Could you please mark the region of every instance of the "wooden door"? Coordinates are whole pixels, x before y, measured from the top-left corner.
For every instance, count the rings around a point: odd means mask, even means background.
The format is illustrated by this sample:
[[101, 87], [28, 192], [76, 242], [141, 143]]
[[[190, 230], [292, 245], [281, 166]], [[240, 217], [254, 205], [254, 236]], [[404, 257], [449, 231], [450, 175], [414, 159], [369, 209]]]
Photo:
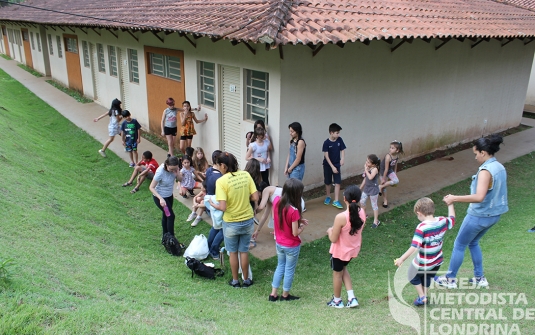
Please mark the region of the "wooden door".
[[83, 85], [81, 71], [81, 62], [80, 58], [79, 51], [78, 39], [76, 35], [68, 34], [63, 34], [64, 43], [63, 44], [65, 51], [65, 56], [68, 76], [69, 88], [76, 90], [83, 93]]
[[5, 26], [1, 26], [3, 37], [5, 49], [5, 54], [9, 57], [11, 57], [10, 50], [10, 48], [8, 38], [7, 31]]
[[22, 35], [24, 52], [25, 56], [26, 64], [28, 67], [33, 68], [33, 62], [30, 43], [28, 30], [23, 28], [22, 30], [21, 28]]
[[[144, 51], [145, 55], [146, 73], [147, 73], [146, 80], [148, 105], [149, 119], [149, 129], [156, 134], [161, 134], [161, 120], [163, 111], [167, 108], [166, 101], [171, 96], [175, 101], [177, 107], [181, 107], [182, 102], [186, 100], [185, 93], [184, 60], [184, 56], [183, 51], [177, 50], [158, 48], [145, 46]], [[179, 75], [177, 75], [179, 68]]]

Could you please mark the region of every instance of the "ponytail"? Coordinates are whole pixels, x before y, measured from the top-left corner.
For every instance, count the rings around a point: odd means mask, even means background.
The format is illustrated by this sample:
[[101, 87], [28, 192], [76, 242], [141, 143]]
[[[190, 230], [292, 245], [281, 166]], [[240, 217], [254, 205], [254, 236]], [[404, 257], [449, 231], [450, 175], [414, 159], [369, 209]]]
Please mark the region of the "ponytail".
[[344, 190], [344, 196], [345, 200], [349, 203], [349, 218], [351, 226], [350, 235], [355, 235], [362, 227], [364, 223], [360, 217], [359, 213], [362, 209], [360, 208], [359, 204], [361, 197], [361, 191], [359, 187], [355, 185], [351, 185]]

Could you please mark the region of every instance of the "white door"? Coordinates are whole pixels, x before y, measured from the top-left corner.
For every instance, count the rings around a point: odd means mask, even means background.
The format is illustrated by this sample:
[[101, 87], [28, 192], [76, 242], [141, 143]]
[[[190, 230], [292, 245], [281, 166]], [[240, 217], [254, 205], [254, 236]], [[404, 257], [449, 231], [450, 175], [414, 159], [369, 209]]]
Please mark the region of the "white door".
[[118, 69], [120, 81], [120, 88], [121, 100], [123, 109], [131, 110], [132, 106], [130, 98], [129, 83], [129, 71], [128, 58], [126, 52], [127, 49], [117, 48], [118, 65]]
[[220, 87], [221, 91], [222, 121], [221, 137], [222, 149], [235, 155], [240, 163], [242, 155], [241, 140], [241, 124], [243, 119], [242, 112], [242, 105], [240, 73], [240, 68], [221, 65], [220, 72], [221, 83]]

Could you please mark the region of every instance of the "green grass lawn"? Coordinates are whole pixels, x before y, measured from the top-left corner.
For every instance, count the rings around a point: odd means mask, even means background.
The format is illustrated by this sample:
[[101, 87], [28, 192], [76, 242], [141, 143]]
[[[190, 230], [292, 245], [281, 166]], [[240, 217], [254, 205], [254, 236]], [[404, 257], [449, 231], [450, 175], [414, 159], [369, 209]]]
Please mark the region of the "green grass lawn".
[[[0, 204], [2, 218], [0, 222], [0, 260], [13, 259], [12, 279], [6, 288], [0, 287], [0, 334], [288, 334], [416, 334], [413, 329], [396, 322], [389, 311], [388, 292], [388, 275], [394, 275], [393, 260], [408, 248], [417, 219], [412, 212], [413, 202], [394, 209], [381, 217], [382, 224], [379, 229], [364, 228], [362, 253], [348, 266], [360, 305], [357, 309], [333, 309], [325, 306], [332, 294], [332, 272], [329, 266], [329, 243], [326, 237], [303, 246], [291, 293], [302, 297], [300, 301], [271, 303], [267, 301], [277, 258], [262, 261], [252, 258], [255, 285], [247, 289], [234, 289], [227, 285], [229, 274], [214, 281], [192, 278], [182, 259], [170, 256], [159, 243], [161, 237], [160, 212], [154, 204], [146, 184], [134, 195], [121, 186], [132, 172], [120, 158], [110, 152], [106, 160], [95, 153], [100, 144], [6, 74], [0, 70]], [[535, 235], [525, 231], [534, 225], [535, 160], [531, 154], [508, 163], [510, 210], [482, 241], [486, 273], [490, 285], [489, 293], [526, 293], [529, 308], [535, 308], [532, 258]], [[190, 211], [179, 203], [174, 205], [177, 215], [176, 230], [178, 239], [187, 244], [198, 233], [208, 235], [209, 227], [205, 222], [194, 228], [184, 221]], [[437, 214], [448, 214], [440, 199], [447, 193], [464, 194], [469, 191], [469, 179], [429, 196], [438, 204]], [[451, 255], [452, 245], [467, 206], [461, 204], [456, 206], [458, 225], [445, 236], [445, 263]], [[518, 320], [521, 334], [535, 334], [532, 320]], [[459, 276], [471, 277], [471, 264], [468, 253]], [[409, 284], [403, 291], [404, 300], [410, 304], [416, 295]], [[421, 319], [429, 317], [429, 310], [413, 309]], [[515, 305], [503, 305], [504, 314], [510, 316]], [[460, 323], [453, 320], [441, 322], [451, 325]], [[494, 324], [502, 321], [485, 321]]]

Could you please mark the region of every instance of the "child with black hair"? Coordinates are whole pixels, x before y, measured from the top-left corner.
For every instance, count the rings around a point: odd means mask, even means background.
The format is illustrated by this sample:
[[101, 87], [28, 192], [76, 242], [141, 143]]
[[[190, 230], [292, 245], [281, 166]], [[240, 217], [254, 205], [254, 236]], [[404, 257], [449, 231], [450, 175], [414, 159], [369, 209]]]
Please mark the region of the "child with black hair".
[[125, 183], [121, 186], [126, 187], [132, 185], [133, 181], [137, 175], [137, 183], [135, 187], [131, 191], [132, 194], [138, 192], [139, 188], [146, 178], [152, 180], [156, 171], [159, 166], [157, 162], [153, 157], [151, 151], [145, 151], [142, 155], [142, 159], [135, 167], [130, 179]]
[[125, 151], [129, 153], [130, 158], [131, 162], [129, 165], [131, 167], [135, 167], [138, 161], [137, 147], [141, 140], [141, 135], [140, 131], [141, 127], [137, 120], [131, 117], [131, 113], [127, 110], [123, 110], [122, 115], [124, 120], [121, 125], [122, 143], [125, 148]]
[[402, 143], [399, 141], [395, 140], [390, 143], [389, 153], [385, 157], [380, 163], [380, 185], [379, 187], [380, 193], [378, 194], [383, 196], [383, 207], [388, 209], [388, 203], [387, 196], [386, 187], [390, 186], [394, 186], [398, 184], [399, 180], [397, 176], [397, 166], [399, 158], [399, 155], [404, 153]]
[[343, 209], [342, 205], [339, 201], [339, 196], [341, 180], [341, 168], [344, 164], [345, 152], [346, 146], [343, 140], [340, 136], [340, 132], [342, 129], [338, 124], [332, 123], [329, 127], [329, 138], [324, 141], [322, 149], [324, 157], [323, 163], [324, 181], [326, 192], [326, 198], [324, 202], [325, 206], [331, 204], [331, 186], [334, 182], [334, 200], [332, 203], [333, 206], [339, 209]]
[[105, 152], [107, 148], [113, 141], [116, 135], [120, 135], [120, 121], [122, 117], [121, 101], [117, 99], [114, 99], [108, 112], [101, 115], [92, 121], [96, 122], [108, 115], [110, 118], [108, 126], [109, 138], [104, 144], [102, 148], [98, 151], [101, 156], [106, 157], [106, 153]]
[[377, 228], [381, 222], [378, 219], [378, 207], [377, 202], [379, 194], [379, 185], [378, 181], [379, 177], [379, 166], [380, 162], [378, 158], [375, 154], [370, 154], [367, 158], [366, 162], [364, 166], [364, 178], [360, 187], [362, 191], [362, 195], [360, 201], [361, 207], [365, 210], [367, 197], [368, 198], [369, 196], [374, 215], [374, 221], [371, 228]]
[[274, 199], [273, 204], [274, 225], [276, 240], [276, 248], [278, 259], [278, 263], [273, 276], [272, 287], [272, 291], [267, 300], [273, 302], [279, 300], [278, 291], [281, 281], [283, 281], [283, 291], [280, 300], [285, 301], [297, 300], [300, 297], [291, 295], [290, 292], [296, 267], [300, 252], [301, 240], [299, 236], [308, 224], [307, 220], [301, 217], [301, 199], [304, 187], [303, 183], [299, 179], [291, 178], [286, 180], [280, 197], [278, 196]]
[[360, 251], [362, 236], [362, 230], [365, 224], [365, 212], [358, 206], [361, 199], [361, 191], [357, 185], [351, 185], [344, 190], [343, 199], [348, 210], [336, 215], [333, 226], [327, 230], [328, 238], [332, 242], [329, 252], [331, 255], [331, 265], [333, 272], [333, 289], [334, 293], [332, 298], [327, 304], [327, 306], [338, 308], [343, 308], [344, 306], [341, 296], [342, 282], [347, 290], [348, 300], [346, 306], [350, 308], [358, 306], [358, 301], [354, 295], [351, 278], [347, 268], [347, 266], [352, 259], [357, 257]]
[[180, 195], [187, 200], [189, 192], [189, 196], [196, 196], [193, 192], [193, 188], [200, 188], [200, 183], [196, 182], [194, 178], [195, 176], [195, 171], [193, 167], [191, 167], [191, 163], [192, 159], [188, 156], [182, 156], [182, 167], [180, 170], [181, 181], [180, 188]]
[[254, 142], [251, 142], [247, 151], [246, 156], [247, 161], [253, 160], [257, 160], [259, 163], [260, 171], [262, 180], [269, 186], [269, 170], [271, 166], [270, 149], [269, 151], [270, 142], [265, 137], [265, 130], [259, 126], [255, 131], [255, 138]]

